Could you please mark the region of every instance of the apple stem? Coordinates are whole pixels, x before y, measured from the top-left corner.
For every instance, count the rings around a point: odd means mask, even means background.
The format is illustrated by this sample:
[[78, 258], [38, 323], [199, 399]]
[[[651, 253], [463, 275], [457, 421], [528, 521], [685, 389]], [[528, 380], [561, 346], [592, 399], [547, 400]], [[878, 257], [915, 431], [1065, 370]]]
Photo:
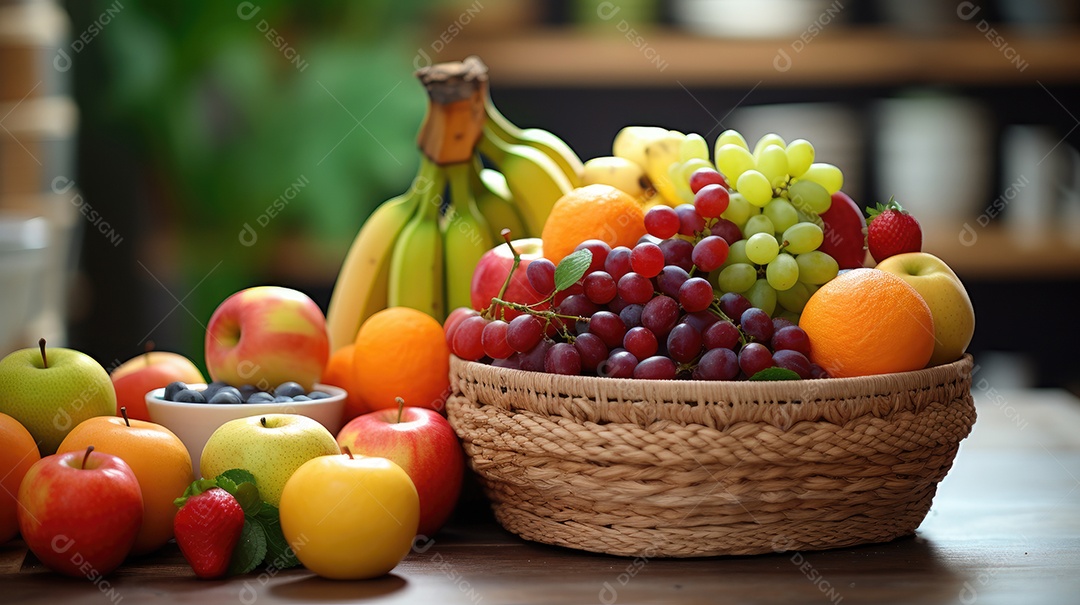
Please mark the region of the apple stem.
[[40, 338], [38, 342], [41, 353], [43, 364], [43, 369], [47, 369], [48, 365], [46, 351], [46, 338]]
[[126, 406], [121, 406], [120, 411], [121, 415], [123, 418], [127, 426], [130, 427], [130, 423], [126, 409]]
[[260, 418], [260, 422], [263, 427], [265, 427], [267, 426], [266, 419], [267, 418], [264, 417]]
[[86, 452], [82, 461], [82, 469], [85, 469], [88, 460], [91, 453], [94, 449], [94, 446], [91, 445], [87, 447]]
[[155, 347], [154, 341], [148, 340], [145, 345], [144, 350], [145, 354], [145, 361], [147, 368], [151, 365], [150, 361], [150, 357], [149, 353], [153, 351]]
[[405, 404], [404, 399], [400, 397], [396, 397], [395, 400], [398, 405], [398, 412], [396, 422], [398, 424], [400, 424], [402, 419], [403, 409]]
[[347, 446], [343, 446], [342, 448], [344, 452], [344, 453], [348, 455], [349, 459], [354, 459], [353, 455], [349, 447]]

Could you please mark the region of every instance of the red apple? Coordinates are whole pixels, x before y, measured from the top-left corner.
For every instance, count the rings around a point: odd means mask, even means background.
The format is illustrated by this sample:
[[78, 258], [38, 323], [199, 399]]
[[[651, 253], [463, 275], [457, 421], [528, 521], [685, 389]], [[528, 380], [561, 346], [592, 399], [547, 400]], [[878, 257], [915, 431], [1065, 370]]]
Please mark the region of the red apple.
[[819, 249], [833, 257], [837, 262], [841, 270], [859, 268], [863, 267], [866, 254], [866, 221], [861, 209], [845, 192], [839, 191], [831, 196], [832, 201], [830, 209], [820, 215], [824, 223], [824, 239]]
[[[471, 285], [471, 301], [474, 309], [483, 310], [489, 306], [492, 298], [497, 297], [513, 265], [513, 256], [507, 244], [503, 243], [483, 254], [475, 269]], [[512, 241], [513, 246], [520, 253], [521, 261], [504, 296], [505, 300], [525, 304], [533, 304], [542, 300], [546, 297], [533, 289], [526, 276], [526, 268], [530, 262], [543, 257], [542, 240], [538, 238], [527, 238]], [[506, 309], [506, 321], [520, 315], [520, 312]]]
[[20, 485], [18, 517], [21, 534], [29, 549], [48, 567], [61, 573], [94, 581], [118, 567], [131, 550], [142, 522], [143, 504], [140, 486], [131, 468], [117, 456], [92, 451], [92, 447], [85, 450], [47, 456], [31, 466]]
[[162, 351], [150, 351], [131, 359], [117, 367], [110, 375], [117, 397], [117, 416], [121, 407], [126, 407], [128, 418], [146, 421], [150, 420], [145, 401], [146, 394], [158, 388], [162, 388], [175, 381], [179, 381], [191, 384], [202, 384], [206, 382], [198, 368], [187, 358], [179, 354]]
[[309, 391], [320, 378], [329, 358], [329, 342], [324, 315], [316, 303], [303, 293], [283, 287], [263, 286], [246, 289], [230, 296], [215, 310], [209, 322], [205, 342], [206, 363], [211, 379], [237, 386], [251, 384], [266, 392], [284, 382], [295, 381]]
[[456, 435], [447, 420], [437, 412], [426, 408], [405, 407], [399, 409], [384, 409], [356, 417], [343, 427], [337, 437], [338, 446], [350, 448], [351, 453], [387, 458], [403, 468], [412, 480], [418, 492], [420, 507], [419, 534], [431, 536], [442, 526], [454, 509], [460, 493], [464, 470], [464, 456]]

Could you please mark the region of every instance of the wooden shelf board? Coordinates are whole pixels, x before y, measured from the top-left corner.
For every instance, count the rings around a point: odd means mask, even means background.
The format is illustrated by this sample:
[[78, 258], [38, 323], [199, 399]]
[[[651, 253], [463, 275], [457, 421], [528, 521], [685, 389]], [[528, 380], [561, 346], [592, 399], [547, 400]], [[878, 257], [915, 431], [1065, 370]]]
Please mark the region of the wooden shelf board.
[[[431, 59], [436, 61], [457, 60], [472, 53], [481, 57], [490, 67], [493, 82], [500, 86], [660, 87], [685, 86], [809, 86], [888, 84], [1002, 84], [1077, 81], [1080, 71], [1080, 31], [1038, 39], [1015, 32], [1002, 32], [1002, 38], [1011, 50], [1008, 56], [973, 25], [943, 37], [923, 38], [900, 34], [891, 30], [870, 28], [830, 29], [805, 44], [792, 39], [732, 39], [703, 37], [671, 29], [642, 30], [631, 36], [613, 24], [610, 29], [586, 32], [570, 29], [551, 29], [495, 36], [460, 37]], [[791, 58], [790, 67], [782, 72], [776, 66], [785, 67], [781, 49]]]
[[971, 230], [951, 229], [924, 229], [923, 250], [941, 257], [962, 277], [975, 277], [991, 280], [1014, 279], [1075, 279], [1080, 276], [1080, 236], [1070, 235], [1062, 228], [1047, 228], [1029, 236], [1020, 231], [994, 224], [981, 229], [975, 221], [970, 221]]

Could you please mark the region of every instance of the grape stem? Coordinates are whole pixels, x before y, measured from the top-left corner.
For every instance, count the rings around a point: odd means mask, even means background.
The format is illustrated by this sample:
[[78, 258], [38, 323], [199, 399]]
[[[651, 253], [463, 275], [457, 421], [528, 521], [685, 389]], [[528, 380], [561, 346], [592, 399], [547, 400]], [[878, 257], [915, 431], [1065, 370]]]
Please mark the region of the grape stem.
[[[512, 253], [513, 261], [511, 268], [498, 294], [498, 298], [501, 299], [505, 296], [513, 276], [520, 265], [521, 259], [520, 254], [512, 245], [510, 228], [503, 228], [500, 233]], [[499, 308], [500, 315], [499, 319], [505, 321], [505, 308]], [[485, 312], [486, 316], [488, 311], [493, 311], [493, 303]]]
[[722, 320], [730, 321], [731, 323], [735, 324], [739, 334], [739, 343], [744, 346], [752, 342], [746, 335], [738, 324], [724, 313], [719, 306], [719, 302], [714, 298], [713, 302], [707, 309]]
[[536, 309], [532, 306], [504, 300], [500, 298], [492, 298], [492, 306], [497, 305], [514, 310], [540, 317], [551, 319], [555, 318], [568, 320], [589, 322], [591, 318], [562, 314], [552, 311]]

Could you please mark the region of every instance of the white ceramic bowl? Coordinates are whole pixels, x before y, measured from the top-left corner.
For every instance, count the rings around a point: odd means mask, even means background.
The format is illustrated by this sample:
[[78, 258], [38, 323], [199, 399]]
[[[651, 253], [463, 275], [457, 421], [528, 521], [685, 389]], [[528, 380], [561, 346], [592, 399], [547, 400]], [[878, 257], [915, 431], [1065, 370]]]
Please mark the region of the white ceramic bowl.
[[[166, 427], [178, 436], [188, 449], [192, 460], [193, 467], [198, 475], [200, 455], [205, 444], [216, 429], [230, 420], [264, 414], [300, 414], [315, 419], [325, 426], [331, 434], [336, 436], [342, 425], [342, 416], [346, 395], [343, 389], [328, 385], [318, 384], [312, 389], [322, 391], [332, 396], [327, 398], [304, 402], [224, 404], [184, 403], [163, 400], [164, 388], [155, 389], [146, 395], [146, 403], [151, 420]], [[191, 384], [190, 388], [201, 391], [207, 385]]]

